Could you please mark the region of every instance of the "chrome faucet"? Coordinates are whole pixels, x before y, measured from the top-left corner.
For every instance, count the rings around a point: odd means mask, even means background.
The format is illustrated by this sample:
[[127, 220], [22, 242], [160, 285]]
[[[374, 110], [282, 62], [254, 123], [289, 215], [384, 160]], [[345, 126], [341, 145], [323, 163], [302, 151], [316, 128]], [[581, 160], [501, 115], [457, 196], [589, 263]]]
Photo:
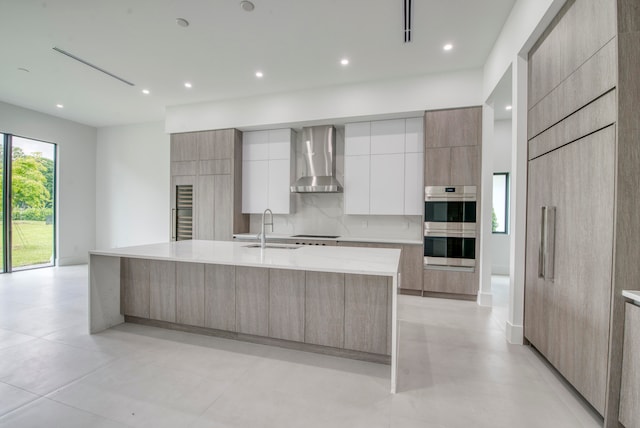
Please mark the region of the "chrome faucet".
[[[267, 208], [263, 213], [262, 216], [262, 227], [260, 235], [261, 248], [263, 249], [266, 248], [266, 241], [265, 226], [271, 225], [271, 232], [273, 232], [273, 214], [271, 210]], [[271, 219], [269, 223], [265, 223], [265, 216], [267, 212], [270, 214]]]

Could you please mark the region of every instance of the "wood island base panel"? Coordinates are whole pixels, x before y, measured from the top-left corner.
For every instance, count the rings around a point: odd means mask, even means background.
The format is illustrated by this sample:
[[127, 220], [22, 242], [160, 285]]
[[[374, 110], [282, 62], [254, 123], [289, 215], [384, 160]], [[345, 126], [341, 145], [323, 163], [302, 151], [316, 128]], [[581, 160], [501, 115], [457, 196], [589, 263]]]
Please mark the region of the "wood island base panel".
[[391, 365], [391, 393], [395, 392], [397, 367], [397, 303], [400, 250], [394, 249], [340, 247], [253, 248], [244, 243], [216, 241], [180, 241], [174, 242], [91, 252], [89, 270], [89, 324], [91, 333], [96, 333], [124, 322], [134, 322], [158, 327], [209, 335]]

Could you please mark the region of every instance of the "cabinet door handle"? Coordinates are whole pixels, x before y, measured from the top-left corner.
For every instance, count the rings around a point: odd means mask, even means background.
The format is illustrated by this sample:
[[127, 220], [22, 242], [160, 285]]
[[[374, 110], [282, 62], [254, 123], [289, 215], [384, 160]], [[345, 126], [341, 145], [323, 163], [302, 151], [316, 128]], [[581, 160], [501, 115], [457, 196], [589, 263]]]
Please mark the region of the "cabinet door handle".
[[546, 244], [545, 240], [546, 234], [545, 230], [546, 222], [546, 206], [542, 206], [541, 209], [540, 221], [539, 236], [539, 243], [538, 266], [538, 278], [545, 278], [545, 250]]
[[544, 279], [552, 281], [554, 280], [555, 257], [555, 235], [556, 213], [556, 207], [547, 207], [546, 211], [545, 226], [545, 230], [546, 238], [545, 236], [544, 267]]
[[176, 209], [174, 208], [175, 209], [171, 209], [171, 240], [174, 241], [176, 240]]

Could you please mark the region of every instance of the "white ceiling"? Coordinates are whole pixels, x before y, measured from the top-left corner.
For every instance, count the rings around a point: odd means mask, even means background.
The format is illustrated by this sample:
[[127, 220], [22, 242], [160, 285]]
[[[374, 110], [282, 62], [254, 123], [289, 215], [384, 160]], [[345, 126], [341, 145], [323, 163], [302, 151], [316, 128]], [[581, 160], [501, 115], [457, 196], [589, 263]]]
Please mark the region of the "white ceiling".
[[[515, 0], [414, 0], [413, 42], [403, 44], [402, 0], [254, 0], [255, 11], [243, 12], [237, 0], [0, 0], [0, 100], [96, 127], [119, 124], [163, 120], [165, 106], [243, 97], [302, 89], [477, 68], [482, 66]], [[131, 87], [52, 50], [56, 46], [136, 84]], [[176, 24], [177, 17], [188, 19], [190, 26], [184, 29]], [[454, 49], [448, 53], [441, 50], [444, 43], [453, 43]], [[345, 68], [338, 63], [343, 56], [352, 62]], [[256, 79], [255, 70], [264, 71], [264, 79]], [[183, 85], [186, 80], [194, 84], [188, 91]], [[146, 96], [140, 92], [147, 87], [152, 93]], [[57, 103], [64, 104], [64, 109], [55, 108]]]

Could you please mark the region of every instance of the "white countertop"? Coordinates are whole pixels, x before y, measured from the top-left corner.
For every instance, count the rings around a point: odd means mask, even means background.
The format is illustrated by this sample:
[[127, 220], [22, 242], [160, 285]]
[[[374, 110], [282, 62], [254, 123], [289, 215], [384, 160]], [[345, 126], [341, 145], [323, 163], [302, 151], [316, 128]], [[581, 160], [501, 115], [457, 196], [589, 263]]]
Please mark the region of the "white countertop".
[[636, 304], [640, 304], [640, 290], [623, 290], [622, 295], [627, 298], [634, 300]]
[[268, 248], [247, 248], [248, 242], [190, 240], [102, 250], [92, 250], [89, 254], [124, 257], [230, 265], [317, 271], [375, 275], [382, 276], [393, 276], [397, 274], [400, 255], [400, 249], [345, 247], [302, 246], [296, 249]]
[[[371, 243], [394, 244], [422, 245], [424, 244], [423, 240], [419, 239], [386, 238], [366, 237], [340, 236], [336, 238], [318, 238], [294, 237], [291, 235], [267, 233], [267, 237], [276, 240], [307, 240], [320, 241], [324, 240], [342, 242], [364, 242]], [[233, 237], [237, 240], [258, 240], [257, 234], [253, 233], [244, 233], [242, 234], [234, 234]]]

